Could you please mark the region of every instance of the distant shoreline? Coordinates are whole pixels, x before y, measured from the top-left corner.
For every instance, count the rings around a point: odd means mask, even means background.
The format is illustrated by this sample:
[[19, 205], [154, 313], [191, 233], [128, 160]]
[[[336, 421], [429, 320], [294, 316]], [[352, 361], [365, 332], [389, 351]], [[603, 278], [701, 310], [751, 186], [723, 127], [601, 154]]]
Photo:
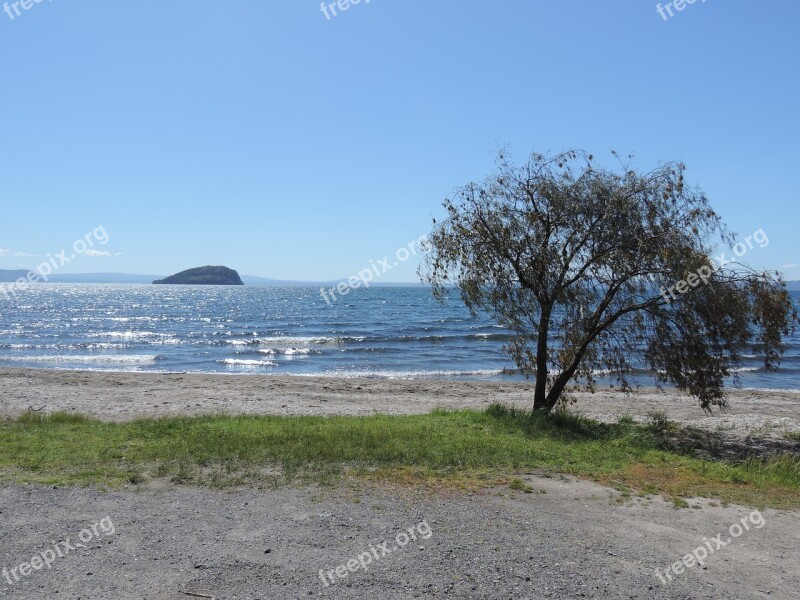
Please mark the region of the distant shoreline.
[[[147, 275], [116, 273], [84, 273], [80, 274], [55, 274], [48, 276], [48, 281], [31, 282], [38, 285], [43, 283], [56, 284], [141, 285], [152, 285], [155, 280], [164, 279], [165, 275]], [[245, 286], [256, 287], [306, 287], [313, 288], [329, 286], [334, 286], [348, 280], [343, 279], [320, 281], [286, 280], [273, 279], [250, 275], [241, 275]], [[24, 278], [29, 271], [25, 270], [6, 270], [0, 269], [0, 285], [17, 283], [20, 278]], [[430, 285], [419, 282], [396, 282], [386, 281], [370, 283], [370, 287], [404, 287], [429, 288]]]
[[[139, 284], [152, 285], [154, 280], [163, 279], [166, 275], [148, 274], [108, 273], [63, 273], [50, 275], [46, 283], [99, 284]], [[275, 279], [252, 275], [240, 275], [246, 286], [293, 287], [314, 287], [335, 286], [340, 283], [347, 282], [347, 278], [318, 281], [292, 280]], [[370, 283], [369, 287], [405, 287], [430, 288], [429, 284], [416, 281], [406, 282], [376, 281]], [[29, 271], [25, 269], [10, 270], [0, 269], [0, 284], [16, 282]], [[800, 280], [791, 280], [786, 282], [788, 291], [800, 292]]]

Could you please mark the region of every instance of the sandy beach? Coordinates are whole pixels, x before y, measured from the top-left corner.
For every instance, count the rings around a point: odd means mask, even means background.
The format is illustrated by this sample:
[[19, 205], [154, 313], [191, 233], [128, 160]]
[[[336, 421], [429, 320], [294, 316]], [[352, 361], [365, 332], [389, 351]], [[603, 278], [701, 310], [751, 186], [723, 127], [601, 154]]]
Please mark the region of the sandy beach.
[[[566, 476], [548, 477], [529, 471], [518, 475], [536, 491], [530, 495], [501, 486], [468, 493], [346, 479], [332, 487], [299, 484], [274, 488], [238, 488], [222, 491], [190, 487], [159, 479], [113, 491], [20, 485], [0, 486], [0, 562], [10, 568], [54, 541], [72, 538], [95, 523], [114, 522], [114, 533], [102, 532], [46, 570], [0, 585], [0, 597], [165, 600], [188, 598], [264, 600], [268, 598], [532, 598], [699, 599], [794, 598], [799, 585], [797, 512], [722, 505], [707, 499], [688, 499], [693, 509], [678, 510], [662, 497], [630, 497], [592, 482]], [[32, 408], [44, 413], [67, 410], [115, 422], [153, 416], [212, 414], [352, 415], [425, 413], [436, 408], [484, 408], [493, 401], [528, 407], [532, 389], [525, 383], [86, 372], [10, 369], [0, 370], [0, 412], [10, 417]], [[642, 421], [650, 410], [663, 410], [671, 419], [743, 440], [752, 435], [775, 437], [800, 429], [800, 393], [735, 391], [729, 413], [708, 417], [690, 397], [648, 389], [630, 397], [609, 390], [581, 395], [572, 409], [608, 421], [628, 413]], [[721, 532], [727, 543], [702, 566], [660, 580], [670, 566]], [[388, 540], [391, 553], [339, 579], [334, 569]], [[424, 521], [431, 535], [400, 547], [396, 535]], [[760, 525], [733, 539], [728, 529], [753, 515]]]
[[[0, 486], [0, 567], [11, 569], [53, 545], [89, 532], [92, 524], [114, 522], [113, 534], [103, 530], [47, 569], [0, 583], [0, 598], [163, 599], [190, 598], [249, 599], [317, 597], [334, 598], [543, 598], [696, 599], [794, 598], [799, 585], [797, 512], [725, 505], [705, 499], [688, 499], [693, 509], [678, 510], [662, 497], [630, 497], [592, 482], [525, 471], [518, 476], [536, 492], [525, 494], [502, 485], [470, 493], [374, 483], [347, 478], [334, 487], [301, 484], [272, 488], [237, 488], [223, 491], [186, 486], [159, 479], [110, 491], [15, 484]], [[103, 420], [121, 421], [154, 416], [211, 414], [352, 415], [425, 413], [435, 408], [484, 408], [493, 401], [529, 407], [532, 390], [526, 383], [89, 372], [0, 369], [0, 413], [10, 418], [32, 408], [47, 413], [62, 411], [87, 414]], [[743, 439], [753, 436], [778, 438], [800, 428], [800, 393], [739, 390], [732, 393], [730, 412], [708, 417], [690, 397], [648, 389], [629, 397], [610, 390], [580, 395], [573, 409], [609, 421], [627, 413], [642, 421], [650, 410], [662, 410], [673, 420]], [[658, 575], [721, 532], [728, 541], [707, 562], [662, 582]], [[388, 539], [393, 552], [339, 579], [334, 569]], [[431, 535], [399, 547], [397, 534], [424, 521]], [[730, 528], [756, 514], [760, 525], [733, 539]]]
[[[46, 370], [42, 369], [0, 369], [0, 415], [13, 417], [31, 409], [47, 413], [62, 411], [79, 413], [110, 421], [122, 421], [140, 418], [177, 415], [221, 414], [322, 415], [416, 414], [429, 412], [435, 408], [484, 410], [492, 401], [526, 408], [532, 405], [532, 387], [529, 383], [440, 380], [405, 380], [246, 375], [131, 373]], [[800, 430], [800, 393], [788, 391], [731, 390], [729, 411], [707, 415], [691, 397], [674, 391], [643, 388], [631, 396], [606, 388], [593, 393], [579, 393], [571, 410], [605, 421], [614, 421], [625, 413], [643, 421], [650, 411], [664, 411], [674, 422], [743, 437], [749, 435], [772, 437]]]

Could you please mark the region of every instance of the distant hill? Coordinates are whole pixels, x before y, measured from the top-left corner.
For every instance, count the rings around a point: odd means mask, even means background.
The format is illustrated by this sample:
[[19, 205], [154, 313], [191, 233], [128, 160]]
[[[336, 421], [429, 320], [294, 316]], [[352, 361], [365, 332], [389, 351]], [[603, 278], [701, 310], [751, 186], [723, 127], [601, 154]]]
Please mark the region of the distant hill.
[[142, 275], [118, 273], [87, 273], [83, 274], [53, 274], [48, 277], [49, 283], [85, 283], [108, 284], [150, 284], [155, 279], [162, 277], [161, 275]]
[[242, 280], [246, 285], [265, 286], [283, 287], [286, 286], [311, 286], [318, 285], [320, 282], [304, 281], [281, 280], [249, 275], [242, 275]]
[[[49, 283], [80, 283], [111, 284], [150, 284], [163, 278], [163, 275], [147, 275], [116, 273], [85, 273], [83, 274], [54, 274], [48, 277]], [[242, 275], [241, 279], [246, 286], [299, 287], [334, 286], [347, 280], [317, 281], [279, 280], [256, 276]], [[27, 277], [28, 270], [6, 270], [0, 269], [0, 283], [16, 282], [18, 279]], [[377, 280], [371, 282], [370, 287], [426, 287], [421, 283], [406, 283], [384, 282]], [[800, 280], [787, 281], [787, 288], [791, 291], [800, 292]]]
[[29, 272], [28, 270], [4, 270], [0, 269], [0, 282], [15, 282], [21, 278], [26, 278]]
[[[48, 276], [47, 283], [83, 283], [106, 284], [150, 284], [155, 279], [162, 276], [156, 275], [141, 275], [118, 273], [86, 273], [82, 274], [52, 274]], [[30, 271], [26, 270], [4, 270], [0, 269], [0, 282], [15, 282], [22, 278], [26, 278]], [[39, 278], [33, 282], [39, 283], [44, 282]]]
[[222, 266], [203, 266], [205, 267], [192, 268], [166, 278], [153, 281], [154, 284], [191, 285], [235, 285], [240, 286], [244, 284], [239, 275], [235, 270]]
[[[151, 284], [156, 280], [164, 279], [163, 275], [149, 275], [118, 273], [79, 273], [77, 274], [53, 274], [48, 277], [48, 283], [79, 284]], [[319, 281], [281, 280], [242, 274], [241, 278], [245, 285], [250, 286], [283, 287], [300, 287], [335, 286], [341, 282], [346, 283], [346, 279], [339, 280]], [[10, 283], [26, 277], [29, 271], [25, 270], [0, 270], [0, 283], [6, 282]], [[408, 283], [386, 282], [376, 280], [370, 283], [370, 287], [424, 287], [424, 284], [413, 282]]]
[[[300, 287], [335, 286], [341, 283], [347, 283], [347, 279], [323, 281], [297, 280], [280, 280], [248, 275], [242, 275], [242, 279], [246, 285], [251, 286], [282, 287]], [[399, 282], [384, 282], [377, 280], [370, 282], [370, 287], [427, 287], [427, 285], [417, 282], [397, 283]]]

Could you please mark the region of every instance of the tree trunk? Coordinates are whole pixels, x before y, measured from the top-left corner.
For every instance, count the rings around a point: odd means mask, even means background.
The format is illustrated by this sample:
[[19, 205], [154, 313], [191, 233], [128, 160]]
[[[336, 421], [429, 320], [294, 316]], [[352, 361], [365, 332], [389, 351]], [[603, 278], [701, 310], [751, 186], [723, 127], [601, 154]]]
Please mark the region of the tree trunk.
[[547, 377], [546, 354], [544, 354], [545, 360], [541, 359], [541, 354], [540, 351], [537, 356], [536, 384], [534, 398], [534, 411], [539, 410], [547, 409], [547, 400], [546, 385]]
[[565, 373], [562, 373], [557, 379], [549, 393], [542, 409], [549, 413], [555, 407], [561, 396], [566, 385], [574, 372], [574, 368], [568, 372], [569, 376], [565, 377]]
[[536, 383], [534, 399], [534, 411], [539, 410], [549, 410], [547, 407], [548, 402], [546, 386], [548, 374], [547, 362], [548, 356], [548, 338], [549, 330], [550, 310], [543, 309], [539, 329], [537, 343], [536, 370]]
[[572, 363], [566, 370], [561, 372], [554, 383], [548, 395], [543, 407], [548, 413], [553, 409], [559, 400], [567, 384], [573, 376], [585, 354], [589, 344], [597, 335], [593, 334], [582, 344], [575, 356]]

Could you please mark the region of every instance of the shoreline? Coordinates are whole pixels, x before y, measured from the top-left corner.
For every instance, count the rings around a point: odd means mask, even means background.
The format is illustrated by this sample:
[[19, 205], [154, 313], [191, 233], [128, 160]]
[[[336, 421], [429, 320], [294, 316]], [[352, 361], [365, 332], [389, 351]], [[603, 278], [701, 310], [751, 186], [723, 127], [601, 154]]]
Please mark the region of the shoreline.
[[[191, 465], [212, 479], [214, 462], [195, 461], [177, 446], [149, 446], [160, 453], [130, 455], [127, 437], [102, 437], [103, 427], [84, 423], [55, 430], [33, 427], [9, 441], [12, 480], [0, 486], [8, 543], [0, 557], [9, 570], [57, 539], [79, 535], [94, 523], [112, 523], [114, 533], [100, 537], [53, 568], [14, 582], [2, 591], [32, 599], [60, 595], [122, 598], [310, 596], [372, 597], [397, 588], [398, 596], [473, 598], [536, 597], [545, 589], [560, 597], [649, 598], [673, 599], [695, 597], [701, 587], [715, 598], [757, 594], [789, 599], [798, 586], [796, 509], [759, 506], [760, 502], [723, 502], [712, 492], [680, 494], [672, 485], [682, 485], [680, 456], [674, 462], [648, 459], [637, 445], [626, 447], [624, 463], [645, 468], [631, 471], [633, 489], [644, 491], [645, 481], [668, 481], [659, 487], [634, 494], [623, 484], [552, 474], [539, 466], [559, 455], [559, 448], [542, 449], [536, 462], [474, 489], [344, 477], [334, 486], [295, 479], [281, 484], [269, 460], [251, 464], [262, 480], [235, 479], [227, 490], [192, 485]], [[485, 409], [491, 402], [531, 406], [533, 387], [528, 383], [366, 380], [280, 376], [229, 377], [218, 375], [83, 372], [34, 369], [0, 369], [0, 414], [23, 413], [29, 405], [44, 412], [81, 412], [110, 422], [182, 414], [364, 415], [425, 413], [436, 407]], [[800, 393], [734, 392], [729, 414], [709, 418], [692, 398], [649, 389], [630, 397], [605, 389], [595, 395], [581, 394], [572, 409], [600, 419], [616, 420], [620, 414], [645, 415], [653, 409], [666, 411], [670, 419], [715, 427], [732, 419], [748, 436], [756, 422], [791, 423], [800, 430]], [[346, 581], [323, 586], [318, 575], [421, 522], [433, 533]], [[729, 535], [746, 518], [753, 525], [708, 566], [662, 586], [657, 575], [696, 545], [698, 536]], [[64, 466], [61, 450], [89, 446], [85, 458], [75, 458], [76, 472], [99, 473], [122, 469], [124, 485], [116, 488], [52, 480]], [[47, 484], [13, 480], [13, 469], [30, 467], [30, 460], [47, 461], [39, 473]], [[302, 428], [283, 422], [268, 427], [291, 434], [273, 442], [281, 457]], [[143, 456], [189, 460], [162, 471], [141, 461]], [[367, 424], [349, 422], [352, 428], [334, 439], [357, 440]], [[209, 436], [175, 436], [203, 450]], [[731, 471], [708, 477], [728, 488]], [[250, 445], [255, 438], [238, 438], [235, 428], [227, 439]], [[493, 576], [475, 578], [476, 563]], [[587, 456], [573, 453], [569, 465], [579, 464]], [[432, 438], [426, 432], [416, 447], [426, 447]], [[495, 448], [508, 453], [501, 435]], [[555, 563], [567, 565], [567, 571], [549, 568]], [[414, 444], [398, 445], [401, 456]], [[753, 556], [770, 556], [754, 566]], [[741, 474], [734, 485], [749, 485]]]
[[[365, 416], [375, 414], [400, 415], [427, 413], [438, 408], [453, 410], [465, 409], [484, 410], [493, 402], [522, 407], [532, 406], [533, 382], [432, 379], [371, 379], [283, 375], [253, 375], [233, 377], [223, 374], [81, 371], [0, 367], [0, 416], [13, 418], [31, 409], [47, 414], [55, 412], [78, 413], [105, 421], [126, 421], [144, 418], [217, 414], [278, 415]], [[737, 436], [781, 437], [788, 432], [800, 432], [800, 391], [735, 389], [729, 391], [730, 410], [707, 415], [692, 398], [675, 390], [643, 388], [629, 395], [610, 388], [599, 388], [594, 394], [583, 392], [575, 394], [577, 401], [569, 409], [607, 423], [627, 414], [642, 422], [651, 411], [664, 411], [671, 421], [711, 431], [720, 431]]]

